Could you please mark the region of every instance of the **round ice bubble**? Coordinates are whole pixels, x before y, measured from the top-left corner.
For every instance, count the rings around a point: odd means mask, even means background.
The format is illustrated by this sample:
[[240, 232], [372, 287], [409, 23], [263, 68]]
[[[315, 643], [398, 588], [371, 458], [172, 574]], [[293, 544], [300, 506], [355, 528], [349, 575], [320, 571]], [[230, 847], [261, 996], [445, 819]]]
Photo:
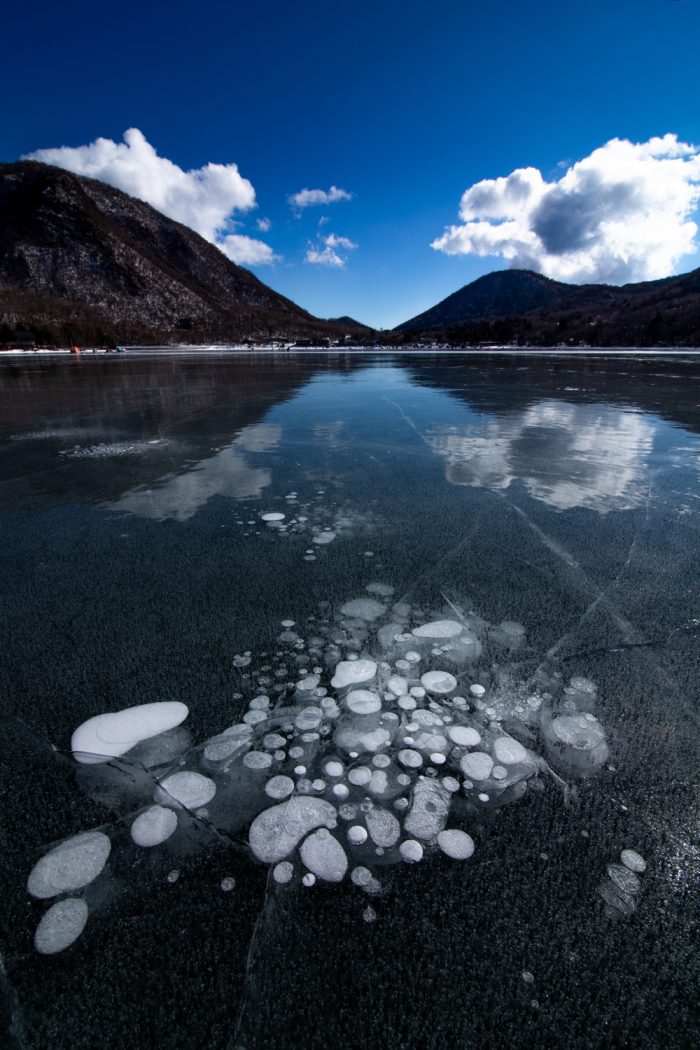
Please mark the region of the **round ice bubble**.
[[83, 899], [73, 898], [66, 898], [52, 905], [41, 919], [34, 936], [34, 945], [37, 952], [46, 955], [56, 954], [68, 948], [81, 934], [86, 924], [88, 917], [88, 908], [86, 903]]
[[199, 773], [190, 771], [184, 771], [167, 776], [155, 791], [153, 796], [155, 801], [161, 804], [194, 810], [207, 804], [216, 795], [216, 785], [211, 779]]
[[173, 809], [154, 804], [137, 817], [132, 824], [130, 831], [131, 837], [135, 844], [141, 847], [152, 847], [161, 844], [171, 837], [177, 827], [177, 816]]
[[472, 752], [463, 756], [460, 762], [460, 766], [464, 775], [472, 780], [479, 781], [486, 780], [490, 775], [494, 764], [491, 756], [484, 752]]

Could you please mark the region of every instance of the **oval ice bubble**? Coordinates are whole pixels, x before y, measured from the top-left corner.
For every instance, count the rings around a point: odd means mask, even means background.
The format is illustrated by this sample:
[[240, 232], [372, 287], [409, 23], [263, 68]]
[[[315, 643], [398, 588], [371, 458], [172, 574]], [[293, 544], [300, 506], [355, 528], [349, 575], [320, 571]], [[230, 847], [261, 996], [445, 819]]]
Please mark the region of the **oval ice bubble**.
[[79, 834], [64, 841], [40, 858], [31, 871], [28, 879], [27, 888], [30, 895], [37, 898], [44, 899], [80, 889], [91, 883], [103, 870], [110, 853], [111, 845], [110, 839], [103, 832], [93, 831]]
[[182, 807], [191, 810], [204, 806], [213, 798], [216, 792], [216, 785], [211, 779], [196, 772], [184, 771], [170, 775], [164, 779], [156, 789], [153, 796], [155, 801], [166, 806]]
[[472, 780], [480, 781], [488, 779], [491, 774], [494, 764], [491, 756], [484, 752], [472, 752], [462, 757], [460, 762], [460, 766], [464, 775]]
[[153, 805], [135, 819], [130, 828], [131, 837], [135, 844], [141, 847], [152, 847], [161, 844], [171, 837], [177, 827], [177, 816], [173, 809], [157, 805]]
[[373, 661], [365, 658], [352, 661], [341, 661], [336, 665], [334, 675], [331, 681], [331, 686], [335, 689], [342, 689], [371, 683], [375, 678], [377, 671], [377, 664]]
[[341, 882], [348, 868], [347, 857], [340, 843], [333, 837], [328, 829], [322, 827], [307, 837], [301, 845], [300, 854], [304, 864], [316, 877], [329, 882]]
[[434, 695], [447, 695], [455, 690], [457, 686], [457, 681], [455, 677], [447, 672], [437, 671], [430, 671], [422, 675], [421, 680], [422, 685], [426, 691]]
[[137, 706], [92, 717], [78, 727], [71, 737], [71, 750], [78, 761], [85, 764], [97, 764], [125, 754], [139, 743], [176, 727], [186, 719], [189, 713], [186, 705], [178, 701], [161, 701]]
[[481, 736], [477, 730], [471, 727], [457, 725], [448, 727], [447, 734], [450, 740], [455, 744], [461, 747], [474, 747], [479, 745], [481, 741]]
[[454, 638], [461, 634], [464, 628], [459, 622], [452, 620], [444, 620], [440, 621], [434, 621], [420, 626], [413, 629], [412, 633], [414, 637], [428, 641], [444, 641], [447, 639]]
[[357, 715], [366, 715], [378, 713], [382, 707], [381, 701], [378, 695], [366, 689], [356, 689], [350, 691], [347, 695], [344, 702], [348, 710]]
[[449, 857], [456, 860], [465, 860], [469, 858], [474, 854], [475, 846], [473, 839], [466, 833], [457, 829], [448, 829], [440, 832], [437, 837], [437, 843], [441, 850]]
[[373, 622], [385, 613], [385, 606], [380, 602], [372, 598], [360, 598], [346, 602], [341, 606], [340, 611], [343, 616], [349, 617], [355, 619], [361, 619], [367, 622]]
[[41, 919], [34, 936], [34, 945], [37, 952], [46, 955], [56, 954], [68, 948], [81, 934], [86, 924], [88, 917], [88, 907], [84, 900], [76, 898], [67, 898], [52, 905]]

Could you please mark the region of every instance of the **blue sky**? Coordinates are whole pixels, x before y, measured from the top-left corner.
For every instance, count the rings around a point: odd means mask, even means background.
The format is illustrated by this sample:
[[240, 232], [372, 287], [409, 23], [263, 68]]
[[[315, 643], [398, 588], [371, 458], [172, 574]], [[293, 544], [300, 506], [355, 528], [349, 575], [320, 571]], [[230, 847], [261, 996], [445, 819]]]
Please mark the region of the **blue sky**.
[[[85, 145], [101, 137], [121, 142], [126, 128], [138, 128], [160, 155], [186, 171], [212, 163], [235, 164], [254, 189], [256, 206], [234, 210], [227, 232], [267, 243], [277, 261], [251, 267], [264, 281], [321, 317], [348, 314], [376, 326], [390, 327], [421, 311], [484, 272], [524, 262], [569, 280], [598, 276], [615, 281], [690, 269], [700, 264], [687, 223], [696, 209], [697, 152], [659, 149], [615, 160], [634, 173], [652, 172], [643, 187], [664, 228], [670, 228], [662, 208], [671, 207], [677, 229], [671, 244], [639, 240], [611, 254], [609, 240], [583, 259], [581, 245], [593, 245], [589, 213], [564, 250], [560, 239], [573, 211], [611, 209], [596, 194], [612, 169], [605, 154], [581, 175], [570, 198], [557, 188], [541, 208], [516, 218], [519, 227], [504, 247], [502, 231], [490, 232], [495, 250], [489, 255], [470, 222], [500, 224], [504, 214], [493, 193], [512, 195], [513, 183], [472, 194], [460, 219], [460, 197], [475, 183], [536, 167], [547, 184], [563, 178], [570, 166], [617, 137], [639, 143], [671, 133], [683, 144], [700, 144], [700, 82], [697, 74], [700, 0], [590, 0], [585, 4], [547, 0], [319, 2], [193, 3], [78, 3], [12, 5], [4, 17], [3, 75], [5, 98], [0, 157], [9, 161], [42, 148]], [[294, 209], [287, 198], [303, 188], [328, 190], [332, 185], [352, 194], [352, 199]], [[619, 215], [628, 228], [643, 228], [626, 202]], [[549, 247], [531, 251], [533, 232], [549, 238]], [[430, 247], [451, 224], [457, 229], [440, 248]], [[654, 194], [668, 176], [668, 192], [660, 204]], [[526, 189], [542, 198], [542, 187], [531, 180]], [[358, 247], [322, 241], [331, 234]], [[325, 265], [331, 252], [345, 265]], [[269, 219], [270, 229], [258, 229], [259, 218]]]

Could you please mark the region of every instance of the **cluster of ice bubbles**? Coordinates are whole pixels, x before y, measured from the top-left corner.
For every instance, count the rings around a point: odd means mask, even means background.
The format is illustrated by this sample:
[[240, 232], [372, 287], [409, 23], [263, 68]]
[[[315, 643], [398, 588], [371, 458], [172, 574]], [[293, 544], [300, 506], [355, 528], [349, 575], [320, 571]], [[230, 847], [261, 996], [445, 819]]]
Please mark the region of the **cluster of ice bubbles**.
[[[477, 667], [484, 644], [510, 655], [525, 644], [525, 630], [513, 622], [491, 625], [466, 607], [451, 603], [432, 611], [395, 601], [389, 584], [373, 583], [364, 596], [344, 602], [334, 616], [326, 602], [304, 631], [291, 620], [282, 621], [277, 651], [252, 674], [250, 654], [233, 660], [251, 697], [241, 720], [194, 748], [183, 725], [189, 711], [177, 701], [152, 703], [92, 718], [76, 729], [70, 742], [82, 787], [98, 799], [129, 803], [129, 812], [115, 827], [83, 833], [66, 840], [42, 856], [29, 875], [28, 893], [42, 900], [59, 898], [42, 917], [34, 939], [38, 952], [49, 954], [63, 950], [81, 934], [89, 915], [85, 889], [105, 875], [117, 846], [132, 867], [142, 855], [161, 847], [170, 868], [194, 829], [206, 829], [229, 845], [245, 835], [245, 847], [256, 860], [269, 866], [276, 885], [351, 882], [370, 896], [382, 893], [381, 870], [394, 863], [416, 864], [435, 853], [466, 862], [477, 848], [471, 834], [481, 811], [517, 802], [544, 771], [567, 777], [591, 777], [609, 759], [605, 730], [593, 713], [598, 689], [590, 679], [555, 676], [505, 684]], [[613, 865], [610, 877], [621, 892], [633, 892]], [[370, 922], [377, 914], [368, 906], [363, 915]], [[234, 694], [239, 710], [243, 694]]]
[[79, 445], [67, 450], [62, 450], [59, 454], [65, 458], [74, 459], [94, 459], [113, 458], [136, 455], [140, 455], [153, 449], [154, 446], [163, 446], [169, 442], [163, 439], [151, 439], [140, 441], [129, 441], [104, 442], [88, 445]]
[[[369, 511], [363, 512], [337, 507], [324, 503], [325, 489], [318, 489], [313, 500], [301, 500], [297, 492], [288, 493], [285, 497], [285, 511], [273, 510], [260, 513], [259, 520], [263, 526], [281, 536], [307, 536], [311, 544], [304, 552], [304, 561], [315, 561], [321, 551], [336, 540], [363, 532], [368, 534], [378, 523], [378, 519]], [[254, 520], [237, 519], [237, 524], [253, 527], [258, 523]], [[366, 552], [366, 557], [372, 557], [374, 552]]]

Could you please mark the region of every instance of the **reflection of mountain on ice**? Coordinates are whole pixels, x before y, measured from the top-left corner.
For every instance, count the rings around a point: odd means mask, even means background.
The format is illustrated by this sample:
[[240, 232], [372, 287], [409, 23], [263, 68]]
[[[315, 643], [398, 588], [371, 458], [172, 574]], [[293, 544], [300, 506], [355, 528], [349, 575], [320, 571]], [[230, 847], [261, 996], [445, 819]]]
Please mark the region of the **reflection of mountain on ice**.
[[447, 460], [446, 477], [452, 484], [505, 490], [513, 480], [521, 479], [531, 496], [561, 510], [582, 507], [601, 512], [628, 509], [637, 505], [643, 497], [655, 429], [641, 414], [604, 405], [587, 404], [575, 405], [553, 400], [540, 402], [521, 413], [493, 419], [484, 426], [434, 428], [425, 435], [432, 449]]
[[233, 442], [212, 457], [202, 460], [181, 474], [167, 476], [154, 488], [138, 487], [127, 492], [107, 507], [112, 510], [126, 512], [158, 520], [173, 518], [180, 521], [189, 520], [212, 496], [220, 495], [236, 499], [256, 497], [270, 484], [272, 475], [269, 469], [250, 466], [243, 452], [266, 452], [277, 446], [281, 437], [282, 427], [270, 424], [259, 424], [244, 428]]

